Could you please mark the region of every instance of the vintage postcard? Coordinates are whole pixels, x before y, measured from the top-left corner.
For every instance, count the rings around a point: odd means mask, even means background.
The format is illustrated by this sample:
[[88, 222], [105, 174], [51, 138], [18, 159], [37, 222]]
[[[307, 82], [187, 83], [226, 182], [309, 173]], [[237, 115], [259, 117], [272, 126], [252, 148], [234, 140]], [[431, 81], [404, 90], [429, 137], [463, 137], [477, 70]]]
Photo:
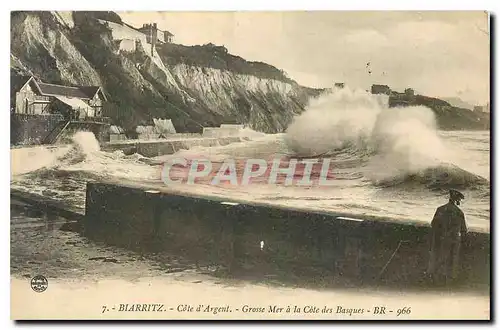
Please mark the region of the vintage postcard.
[[11, 11], [10, 86], [11, 167], [10, 234], [11, 318], [17, 320], [146, 320], [490, 320], [490, 186], [490, 16], [486, 11], [262, 11], [207, 12]]

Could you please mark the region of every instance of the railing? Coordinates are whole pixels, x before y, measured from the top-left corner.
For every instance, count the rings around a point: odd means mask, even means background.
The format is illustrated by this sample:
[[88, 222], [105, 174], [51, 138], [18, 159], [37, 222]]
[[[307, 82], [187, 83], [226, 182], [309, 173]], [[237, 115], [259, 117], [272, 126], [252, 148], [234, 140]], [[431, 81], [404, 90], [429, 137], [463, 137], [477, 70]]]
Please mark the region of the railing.
[[90, 117], [92, 116], [87, 116], [79, 119], [74, 121], [92, 122], [95, 122], [107, 124], [111, 124], [112, 122], [111, 118], [109, 117], [100, 117], [96, 116]]

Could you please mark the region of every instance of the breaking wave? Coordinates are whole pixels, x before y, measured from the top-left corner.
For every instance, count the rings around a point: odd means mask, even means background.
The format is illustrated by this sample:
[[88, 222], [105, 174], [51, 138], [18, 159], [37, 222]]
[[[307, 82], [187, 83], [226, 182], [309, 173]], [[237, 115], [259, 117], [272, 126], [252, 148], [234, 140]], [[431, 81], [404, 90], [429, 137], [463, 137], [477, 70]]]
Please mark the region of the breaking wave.
[[345, 158], [358, 161], [363, 176], [379, 187], [408, 187], [423, 185], [430, 188], [474, 188], [489, 184], [488, 180], [478, 175], [469, 172], [457, 166], [454, 160], [454, 151], [444, 144], [438, 133], [435, 117], [432, 110], [423, 106], [401, 107], [389, 108], [387, 95], [374, 95], [362, 90], [351, 90], [346, 88], [324, 96], [315, 101], [300, 115], [296, 117], [286, 132], [285, 141], [290, 151], [295, 155], [301, 157], [330, 157], [334, 159]]
[[22, 175], [22, 176], [35, 179], [58, 179], [63, 180], [67, 178], [86, 180], [111, 179], [121, 178], [129, 180], [155, 180], [160, 178], [158, 169], [148, 165], [148, 159], [139, 154], [125, 155], [122, 151], [110, 152], [106, 152], [100, 151], [100, 146], [93, 133], [89, 132], [77, 132], [72, 138], [72, 144], [67, 146], [45, 147], [38, 147], [27, 152], [20, 148], [18, 153], [15, 149], [11, 158], [18, 158], [17, 163], [26, 163], [33, 164], [31, 167], [23, 171], [13, 171], [14, 176], [13, 180], [16, 180], [16, 176]]
[[423, 185], [430, 189], [447, 189], [451, 188], [456, 189], [477, 189], [481, 187], [485, 187], [489, 185], [489, 181], [481, 176], [471, 173], [456, 166], [451, 164], [446, 165], [440, 165], [435, 167], [431, 167], [415, 172], [405, 174], [378, 181], [375, 185], [382, 187], [403, 187], [410, 188], [416, 185]]
[[197, 157], [201, 156], [220, 162], [229, 157], [242, 159], [255, 158], [269, 159], [279, 154], [289, 158], [330, 158], [337, 178], [343, 178], [341, 185], [350, 184], [350, 187], [369, 186], [377, 188], [394, 188], [409, 189], [425, 187], [431, 189], [479, 189], [489, 187], [489, 180], [466, 170], [455, 159], [456, 152], [444, 143], [438, 132], [433, 112], [425, 107], [389, 108], [387, 96], [374, 95], [358, 90], [352, 91], [346, 88], [315, 100], [303, 113], [295, 118], [285, 134], [265, 134], [246, 129], [239, 133], [249, 137], [248, 141], [210, 148], [195, 147], [190, 150], [179, 150], [176, 154], [150, 159], [138, 154], [126, 155], [121, 151], [111, 152], [101, 151], [95, 136], [89, 132], [79, 132], [74, 135], [70, 146], [48, 147], [38, 147], [27, 150], [21, 148], [11, 150], [13, 161], [13, 181], [18, 175], [34, 180], [65, 180], [70, 177], [81, 181], [104, 179], [125, 179], [133, 181], [161, 181], [161, 162], [171, 157]]
[[[487, 137], [481, 138], [479, 142], [465, 146], [460, 142], [461, 133], [452, 133], [452, 139], [445, 137], [445, 142], [455, 146], [462, 156], [462, 162], [447, 161], [447, 147], [442, 147], [443, 153], [427, 153], [427, 157], [422, 157], [422, 150], [435, 148], [442, 141], [434, 135], [424, 117], [407, 130], [410, 134], [406, 137], [400, 133], [403, 126], [399, 117], [383, 107], [383, 102], [362, 99], [357, 106], [368, 112], [367, 104], [380, 108], [372, 114], [374, 122], [370, 125], [366, 122], [358, 126], [359, 135], [352, 135], [348, 129], [340, 133], [329, 135], [337, 138], [327, 143], [320, 139], [322, 135], [304, 125], [301, 130], [319, 139], [318, 144], [307, 144], [307, 138], [302, 140], [300, 135], [292, 136], [293, 127], [285, 134], [254, 135], [251, 139], [236, 143], [211, 147], [197, 147], [178, 151], [173, 155], [149, 158], [136, 154], [125, 155], [123, 151], [107, 152], [101, 150], [92, 133], [79, 133], [74, 136], [71, 146], [43, 146], [11, 149], [12, 169], [11, 188], [43, 195], [81, 208], [85, 207], [86, 183], [90, 181], [132, 181], [154, 185], [161, 184], [161, 163], [171, 157], [198, 158], [209, 159], [221, 163], [228, 158], [239, 160], [254, 158], [273, 160], [278, 155], [282, 160], [282, 168], [292, 158], [310, 157], [313, 153], [325, 153], [324, 157], [330, 158], [334, 179], [331, 186], [314, 187], [282, 186], [267, 186], [265, 177], [258, 179], [253, 186], [233, 187], [224, 184], [215, 186], [203, 183], [195, 187], [183, 185], [171, 186], [172, 190], [195, 192], [203, 194], [261, 202], [277, 201], [281, 205], [293, 205], [324, 210], [357, 212], [397, 218], [408, 217], [426, 222], [431, 217], [435, 206], [443, 202], [444, 188], [467, 189], [466, 195], [467, 201], [463, 206], [470, 219], [478, 223], [489, 222], [489, 181], [477, 174], [489, 169], [489, 152], [469, 151], [478, 144], [487, 145]], [[323, 135], [332, 130], [323, 119]], [[410, 130], [418, 131], [422, 133], [422, 141], [415, 140], [415, 133]], [[293, 136], [296, 149], [291, 149], [290, 140]], [[431, 134], [425, 140], [422, 132]], [[416, 118], [401, 120], [407, 123]], [[393, 121], [392, 126], [383, 124]], [[294, 125], [303, 124], [296, 120]], [[389, 111], [382, 116], [382, 111]], [[302, 149], [301, 153], [293, 152]]]

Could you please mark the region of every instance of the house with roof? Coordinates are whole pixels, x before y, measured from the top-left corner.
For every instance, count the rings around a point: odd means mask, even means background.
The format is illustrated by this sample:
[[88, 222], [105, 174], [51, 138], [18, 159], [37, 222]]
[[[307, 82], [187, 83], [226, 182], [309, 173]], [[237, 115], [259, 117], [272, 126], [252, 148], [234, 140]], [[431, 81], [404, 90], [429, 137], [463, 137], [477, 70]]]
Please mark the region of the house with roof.
[[102, 116], [102, 108], [103, 102], [107, 100], [105, 94], [100, 86], [67, 86], [40, 82], [32, 76], [13, 76], [11, 83], [11, 113], [22, 114], [41, 115], [59, 113], [65, 117], [69, 117], [80, 120]]
[[384, 94], [389, 95], [391, 94], [391, 90], [389, 86], [387, 85], [373, 84], [371, 87], [371, 93], [374, 94]]
[[92, 131], [99, 141], [106, 141], [109, 136], [108, 131], [110, 119], [102, 116], [103, 103], [108, 100], [101, 86], [67, 86], [42, 82], [31, 76], [18, 75], [11, 72], [11, 145], [26, 144], [51, 144], [66, 141], [77, 131]]

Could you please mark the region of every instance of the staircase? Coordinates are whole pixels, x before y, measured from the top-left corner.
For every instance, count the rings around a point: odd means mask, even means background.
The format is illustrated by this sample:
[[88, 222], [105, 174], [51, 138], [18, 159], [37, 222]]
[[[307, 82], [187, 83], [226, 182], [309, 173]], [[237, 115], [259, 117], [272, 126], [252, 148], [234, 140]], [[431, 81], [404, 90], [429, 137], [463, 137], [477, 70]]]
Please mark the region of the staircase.
[[62, 133], [67, 127], [70, 123], [70, 121], [63, 121], [57, 125], [47, 136], [43, 139], [42, 144], [54, 144]]
[[71, 141], [71, 137], [78, 131], [85, 131], [94, 133], [94, 134], [99, 141], [100, 133], [104, 127], [109, 126], [109, 124], [104, 122], [94, 121], [65, 121], [60, 123], [53, 131], [49, 133], [42, 143], [45, 144], [54, 144], [60, 142], [64, 142], [68, 143]]

